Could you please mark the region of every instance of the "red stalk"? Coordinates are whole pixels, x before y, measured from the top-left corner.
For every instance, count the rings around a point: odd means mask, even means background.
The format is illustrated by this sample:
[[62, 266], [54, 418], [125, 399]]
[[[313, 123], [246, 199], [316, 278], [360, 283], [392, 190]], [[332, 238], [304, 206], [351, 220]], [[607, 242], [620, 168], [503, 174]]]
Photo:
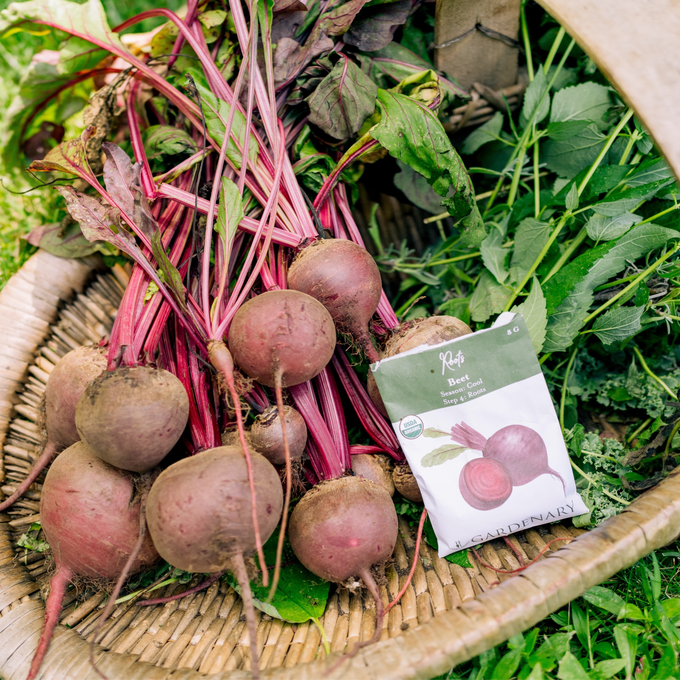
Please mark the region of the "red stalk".
[[351, 469], [351, 462], [349, 450], [349, 441], [345, 417], [337, 384], [329, 368], [325, 367], [314, 379], [314, 382], [321, 406], [325, 422], [336, 445], [337, 451], [344, 468]]

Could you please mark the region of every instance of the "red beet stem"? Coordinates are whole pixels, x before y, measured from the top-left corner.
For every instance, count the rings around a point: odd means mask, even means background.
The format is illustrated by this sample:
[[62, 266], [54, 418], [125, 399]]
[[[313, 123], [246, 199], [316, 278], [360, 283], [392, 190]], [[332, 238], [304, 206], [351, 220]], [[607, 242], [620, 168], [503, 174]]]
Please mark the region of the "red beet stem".
[[483, 451], [487, 441], [485, 437], [468, 425], [463, 422], [452, 426], [451, 431], [451, 438], [454, 442], [471, 449], [476, 450]]
[[423, 531], [425, 520], [427, 517], [427, 510], [423, 508], [417, 532], [414, 556], [410, 571], [405, 583], [393, 601], [389, 603], [385, 609], [386, 613], [399, 602], [405, 593], [413, 578], [418, 560]]
[[268, 597], [267, 602], [271, 602], [276, 592], [280, 576], [282, 555], [291, 494], [292, 478], [292, 470], [290, 453], [287, 434], [286, 418], [284, 408], [282, 390], [282, 371], [278, 369], [275, 379], [275, 391], [284, 448], [285, 462], [285, 471], [286, 485], [283, 510], [280, 529], [277, 546], [275, 565], [271, 588]]
[[246, 441], [241, 409], [240, 399], [235, 387], [233, 373], [234, 365], [231, 353], [225, 344], [221, 341], [210, 341], [208, 348], [210, 361], [225, 381], [232, 399], [234, 406], [240, 442], [246, 459], [251, 496], [252, 515], [256, 547], [262, 573], [262, 582], [265, 587], [269, 585], [269, 577], [264, 556], [263, 547], [257, 515], [256, 493], [252, 469], [252, 462], [248, 446]]
[[140, 601], [136, 602], [137, 606], [149, 606], [159, 604], [165, 604], [173, 601], [178, 600], [206, 589], [214, 583], [226, 572], [223, 571], [213, 573], [210, 577], [200, 584], [187, 590], [165, 597]]
[[36, 677], [48, 648], [61, 611], [61, 605], [67, 588], [73, 577], [73, 573], [70, 568], [60, 563], [50, 583], [50, 592], [45, 607], [45, 622], [37, 648], [31, 664], [27, 680], [32, 680]]
[[19, 485], [11, 496], [4, 500], [0, 505], [0, 513], [8, 508], [25, 493], [28, 489], [35, 481], [44, 469], [48, 466], [58, 453], [58, 447], [50, 441], [48, 441], [42, 453], [35, 463], [28, 475]]
[[257, 641], [257, 631], [252, 594], [250, 587], [250, 583], [244, 561], [241, 553], [237, 553], [233, 558], [233, 572], [239, 584], [249, 633], [252, 662], [252, 667], [251, 669], [253, 680], [259, 680], [259, 671]]

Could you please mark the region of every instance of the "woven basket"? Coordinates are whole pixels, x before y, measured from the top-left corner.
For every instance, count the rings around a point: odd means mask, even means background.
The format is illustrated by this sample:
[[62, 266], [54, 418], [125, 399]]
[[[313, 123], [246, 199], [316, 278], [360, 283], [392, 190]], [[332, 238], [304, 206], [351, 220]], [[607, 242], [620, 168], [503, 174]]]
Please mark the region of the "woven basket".
[[[637, 500], [623, 513], [588, 533], [560, 523], [512, 536], [513, 551], [506, 543], [486, 544], [481, 550], [482, 560], [469, 570], [440, 559], [425, 546], [411, 586], [386, 619], [381, 642], [366, 648], [324, 676], [335, 660], [326, 660], [317, 627], [311, 623], [292, 625], [257, 613], [261, 667], [265, 678], [305, 680], [314, 678], [380, 680], [433, 677], [532, 626], [553, 611], [651, 551], [673, 540], [680, 532], [680, 476], [675, 474]], [[125, 280], [122, 272], [95, 272], [96, 261], [62, 260], [40, 251], [12, 278], [0, 295], [0, 434], [5, 494], [27, 474], [39, 448], [40, 433], [36, 424], [40, 399], [48, 374], [59, 357], [77, 345], [95, 341], [110, 330]], [[208, 677], [233, 680], [250, 677], [249, 643], [239, 597], [225, 583], [216, 583], [209, 589], [162, 606], [137, 607], [134, 600], [120, 605], [106, 624], [95, 649], [98, 668], [111, 680], [190, 680]], [[15, 550], [16, 539], [39, 517], [39, 483], [5, 515], [0, 515], [0, 678], [24, 680], [38, 640], [44, 614], [41, 589], [47, 582], [47, 566], [43, 554]], [[60, 622], [38, 677], [47, 680], [95, 680], [99, 677], [88, 663], [89, 644], [105, 599], [104, 593], [69, 591]], [[334, 652], [344, 652], [373, 634], [375, 607], [358, 593], [339, 590], [331, 596], [322, 622]], [[406, 577], [413, 553], [413, 536], [404, 523], [382, 594], [385, 602], [393, 597]], [[562, 539], [533, 565], [512, 578], [483, 565], [511, 571], [537, 555], [554, 538]], [[171, 584], [160, 595], [175, 593], [178, 584]]]

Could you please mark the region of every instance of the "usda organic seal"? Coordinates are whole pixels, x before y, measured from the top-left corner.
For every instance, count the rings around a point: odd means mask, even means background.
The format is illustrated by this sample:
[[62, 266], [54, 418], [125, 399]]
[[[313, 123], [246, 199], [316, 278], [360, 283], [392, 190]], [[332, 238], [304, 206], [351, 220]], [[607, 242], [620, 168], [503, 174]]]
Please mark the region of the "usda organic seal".
[[419, 416], [415, 415], [408, 415], [401, 419], [399, 426], [400, 433], [407, 439], [414, 439], [420, 436], [424, 428], [423, 422]]

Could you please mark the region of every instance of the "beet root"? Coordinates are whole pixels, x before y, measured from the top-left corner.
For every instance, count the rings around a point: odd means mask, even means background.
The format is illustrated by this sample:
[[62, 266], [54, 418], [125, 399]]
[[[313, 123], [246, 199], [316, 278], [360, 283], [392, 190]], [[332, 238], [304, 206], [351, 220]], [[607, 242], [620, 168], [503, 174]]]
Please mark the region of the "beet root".
[[[387, 342], [380, 358], [386, 358], [397, 355], [424, 345], [436, 345], [472, 333], [468, 325], [455, 317], [442, 315], [425, 318], [404, 324]], [[367, 392], [378, 410], [387, 418], [387, 411], [371, 372], [369, 371], [367, 378]]]
[[468, 461], [462, 468], [459, 479], [459, 488], [464, 499], [470, 506], [478, 510], [490, 510], [499, 507], [510, 497], [513, 487], [512, 481], [506, 468], [499, 462], [491, 459], [478, 458]]
[[392, 554], [397, 536], [397, 516], [390, 496], [383, 488], [371, 481], [360, 477], [343, 477], [318, 484], [306, 493], [290, 515], [289, 536], [293, 550], [304, 566], [317, 575], [329, 581], [342, 582], [353, 576], [362, 576], [372, 565], [384, 562]]
[[[77, 575], [95, 578], [113, 579], [125, 568], [130, 556], [138, 546], [141, 504], [135, 488], [135, 476], [112, 467], [95, 456], [84, 443], [78, 442], [61, 453], [51, 466], [43, 486], [40, 509], [42, 526], [57, 568], [51, 583], [51, 591], [46, 604], [46, 619], [37, 650], [32, 662], [28, 680], [32, 680], [38, 672], [60, 614], [63, 597], [69, 582]], [[159, 557], [148, 535], [131, 566], [131, 572], [136, 572], [152, 564]]]
[[[161, 556], [172, 565], [186, 571], [210, 573], [231, 569], [239, 582], [248, 624], [254, 677], [258, 677], [256, 626], [249, 581], [242, 554], [254, 552], [256, 547], [255, 531], [251, 508], [251, 489], [248, 468], [242, 449], [235, 447], [216, 447], [177, 462], [161, 473], [151, 489], [147, 506], [147, 518], [149, 530]], [[251, 470], [256, 492], [257, 520], [264, 542], [271, 536], [281, 516], [283, 497], [280, 480], [273, 466], [262, 455], [251, 452]]]
[[[250, 431], [250, 437], [254, 447], [273, 464], [283, 466], [286, 462], [282, 428], [278, 409], [275, 405], [270, 407], [257, 417]], [[307, 441], [307, 428], [303, 418], [297, 410], [286, 405], [284, 409], [286, 430], [291, 461], [299, 458], [303, 455]]]
[[[241, 447], [216, 447], [175, 463], [161, 473], [151, 488], [147, 506], [147, 521], [152, 538], [161, 557], [177, 568], [191, 572], [210, 573], [228, 568], [234, 553], [247, 554], [255, 550], [254, 528], [251, 513], [251, 496], [246, 463]], [[259, 525], [265, 542], [274, 530], [280, 518], [283, 501], [281, 483], [275, 469], [265, 458], [252, 451], [253, 477], [255, 482]]]
[[422, 495], [414, 475], [408, 464], [395, 465], [392, 477], [396, 490], [406, 499], [416, 503], [423, 503]]
[[80, 440], [75, 423], [75, 412], [78, 401], [89, 384], [106, 369], [106, 350], [95, 345], [89, 345], [74, 349], [59, 360], [50, 374], [46, 385], [45, 396], [45, 427], [47, 434], [47, 440], [43, 452], [28, 475], [17, 488], [13, 494], [0, 504], [0, 512], [5, 510], [21, 497], [52, 460], [56, 454]]
[[385, 489], [390, 496], [394, 495], [395, 487], [392, 476], [394, 467], [393, 461], [389, 456], [380, 454], [351, 454], [352, 468], [356, 476], [362, 477], [371, 480]]
[[331, 316], [321, 303], [302, 292], [290, 290], [275, 290], [256, 296], [241, 306], [234, 316], [229, 332], [229, 348], [236, 364], [249, 376], [260, 383], [272, 387], [276, 386], [278, 375], [283, 386], [293, 386], [314, 378], [328, 363], [332, 357], [336, 345], [335, 329]]
[[80, 399], [76, 411], [76, 426], [83, 441], [103, 460], [121, 469], [138, 472], [145, 472], [156, 466], [170, 451], [179, 439], [187, 424], [189, 412], [189, 402], [185, 389], [179, 379], [167, 371], [143, 366], [117, 368], [114, 372], [108, 372], [93, 381]]
[[362, 247], [351, 241], [340, 239], [325, 239], [316, 241], [300, 252], [288, 271], [288, 285], [292, 289], [304, 292], [321, 302], [329, 311], [338, 330], [353, 336], [372, 362], [379, 359], [368, 330], [369, 323], [377, 308], [381, 297], [382, 285], [379, 269], [370, 254]]
[[342, 582], [352, 577], [359, 577], [371, 593], [376, 603], [376, 629], [371, 640], [361, 645], [374, 643], [381, 636], [384, 606], [377, 586], [370, 571], [372, 566], [382, 563], [392, 555], [398, 532], [398, 522], [396, 512], [390, 496], [382, 487], [367, 479], [355, 476], [338, 478], [318, 484], [305, 494], [291, 514], [289, 532], [291, 547], [302, 564], [313, 573], [328, 581]]

